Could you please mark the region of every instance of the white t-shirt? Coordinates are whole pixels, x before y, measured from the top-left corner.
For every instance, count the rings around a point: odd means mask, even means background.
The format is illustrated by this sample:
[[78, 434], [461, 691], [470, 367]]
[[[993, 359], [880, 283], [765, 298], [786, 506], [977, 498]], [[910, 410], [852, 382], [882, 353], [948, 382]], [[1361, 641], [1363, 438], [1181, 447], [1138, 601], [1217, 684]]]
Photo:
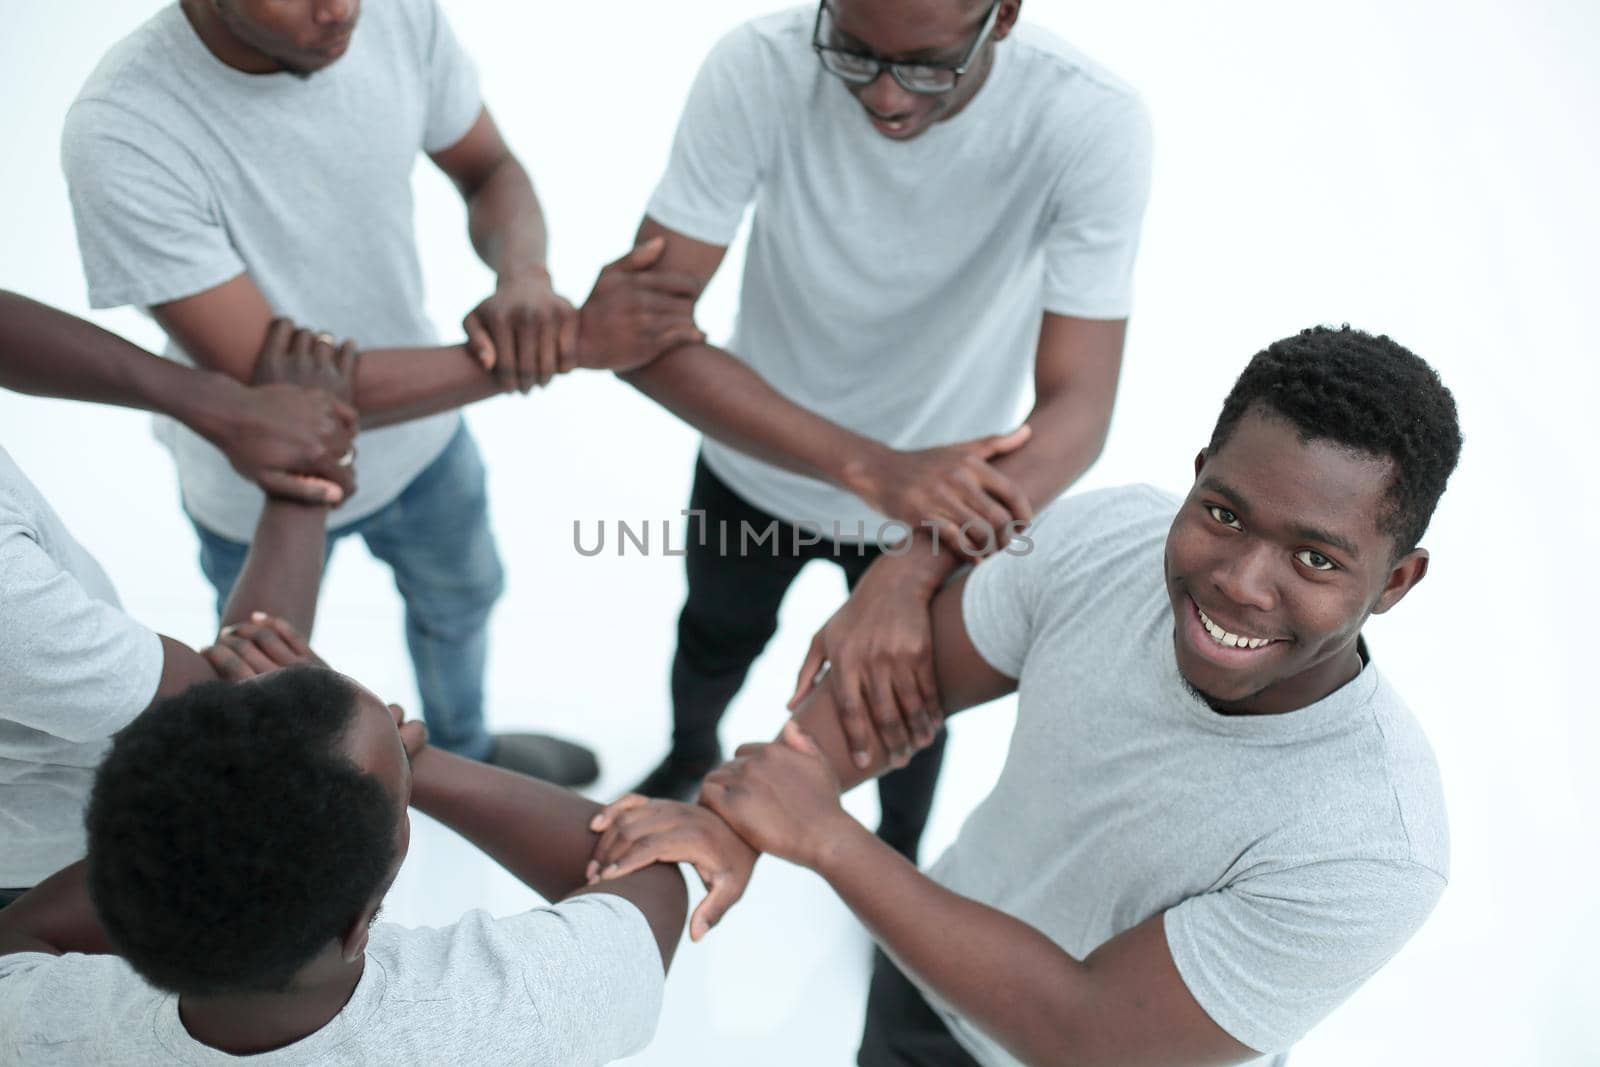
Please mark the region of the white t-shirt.
[[0, 447], [0, 888], [28, 888], [84, 855], [83, 812], [94, 774], [112, 735], [150, 704], [158, 687], [165, 659], [159, 637], [124, 613], [104, 571], [77, 541], [4, 449]]
[[411, 930], [380, 922], [371, 929], [363, 974], [346, 1007], [324, 1027], [290, 1046], [249, 1057], [230, 1056], [192, 1039], [180, 1019], [177, 996], [155, 990], [118, 957], [24, 953], [0, 957], [0, 1063], [71, 1067], [92, 1064], [252, 1065], [258, 1067], [521, 1065], [528, 1067], [581, 1067], [603, 1064], [641, 1050], [653, 1035], [663, 998], [664, 976], [659, 950], [644, 915], [625, 898], [592, 893], [502, 920], [474, 910], [448, 928]]
[[[420, 153], [447, 149], [468, 132], [482, 108], [475, 71], [434, 0], [385, 0], [365, 5], [346, 56], [305, 80], [288, 73], [252, 75], [229, 68], [207, 50], [176, 3], [162, 10], [112, 49], [92, 73], [66, 117], [62, 154], [92, 306], [147, 306], [187, 297], [248, 273], [275, 312], [369, 348], [427, 346], [438, 342], [427, 316], [413, 221], [412, 174]], [[357, 466], [360, 493], [330, 515], [330, 525], [347, 525], [389, 504], [448, 445], [460, 418], [446, 413], [362, 434]], [[162, 438], [174, 451], [187, 510], [207, 529], [241, 543], [251, 541], [264, 499], [258, 487], [237, 475], [221, 452], [188, 429], [163, 418]], [[166, 354], [188, 359], [172, 345]]]
[[[1146, 112], [1134, 92], [1063, 42], [1024, 23], [996, 47], [992, 75], [960, 114], [903, 143], [878, 135], [844, 84], [822, 69], [811, 46], [814, 4], [750, 21], [725, 36], [705, 61], [685, 107], [667, 169], [647, 208], [650, 218], [688, 237], [723, 247], [731, 241], [748, 206], [755, 205], [736, 329], [729, 348], [788, 399], [845, 427], [899, 448], [928, 447], [1015, 428], [1032, 375], [1042, 312], [1094, 319], [1122, 319], [1130, 312], [1130, 279], [1149, 182], [1150, 144]], [[786, 472], [707, 439], [703, 455], [714, 472], [749, 502], [787, 521], [816, 523], [830, 537], [837, 522], [846, 540], [875, 539], [884, 519], [842, 489]]]
[[[1031, 554], [998, 554], [975, 568], [963, 593], [963, 622], [978, 652], [999, 671], [1018, 680], [1018, 719], [1001, 776], [930, 873], [941, 885], [1026, 921], [1079, 960], [1116, 935], [1162, 913], [1169, 950], [1191, 995], [1219, 1026], [1243, 1044], [1265, 1054], [1282, 1053], [1375, 973], [1421, 926], [1446, 886], [1449, 840], [1438, 768], [1418, 722], [1369, 661], [1356, 678], [1315, 704], [1280, 715], [1220, 716], [1186, 687], [1176, 666], [1173, 616], [1164, 581], [1163, 547], [1177, 504], [1168, 494], [1137, 486], [1067, 497], [1044, 510], [1030, 528]], [[1015, 1067], [1017, 1061], [978, 1028], [944, 1008], [953, 1033], [986, 1067]]]

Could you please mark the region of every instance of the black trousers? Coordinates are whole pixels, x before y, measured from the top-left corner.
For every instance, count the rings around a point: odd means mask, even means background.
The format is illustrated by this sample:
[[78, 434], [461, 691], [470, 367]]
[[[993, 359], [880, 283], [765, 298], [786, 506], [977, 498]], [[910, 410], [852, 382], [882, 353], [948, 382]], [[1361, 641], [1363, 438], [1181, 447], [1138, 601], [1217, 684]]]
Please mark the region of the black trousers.
[[[689, 510], [703, 514], [703, 524], [691, 515], [686, 538], [687, 599], [678, 621], [678, 642], [670, 676], [674, 716], [673, 753], [683, 760], [713, 762], [720, 757], [717, 727], [752, 665], [775, 632], [780, 602], [802, 568], [813, 559], [828, 559], [841, 567], [851, 590], [880, 552], [873, 545], [840, 543], [824, 538], [819, 543], [805, 544], [815, 531], [805, 533], [751, 505], [725, 484], [700, 459], [696, 468]], [[914, 861], [928, 816], [944, 752], [945, 734], [941, 730], [935, 743], [916, 755], [906, 767], [882, 777], [878, 784], [882, 813], [878, 836]]]
[[862, 1041], [857, 1058], [858, 1067], [979, 1067], [976, 1060], [959, 1044], [919, 991], [882, 951], [875, 951]]

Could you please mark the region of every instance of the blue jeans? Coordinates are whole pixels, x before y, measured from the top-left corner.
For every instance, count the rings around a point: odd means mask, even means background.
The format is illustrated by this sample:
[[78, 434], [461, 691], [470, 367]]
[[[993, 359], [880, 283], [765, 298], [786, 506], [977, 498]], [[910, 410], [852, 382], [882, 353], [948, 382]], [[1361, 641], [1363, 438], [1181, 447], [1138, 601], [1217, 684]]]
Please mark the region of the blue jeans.
[[[483, 721], [483, 687], [487, 653], [489, 616], [504, 587], [504, 572], [489, 525], [485, 471], [475, 442], [463, 423], [445, 450], [395, 500], [367, 518], [328, 531], [327, 554], [345, 536], [360, 535], [373, 555], [391, 567], [406, 610], [406, 635], [431, 744], [473, 759], [487, 759], [494, 742]], [[218, 616], [244, 565], [249, 546], [220, 537], [192, 520], [199, 538], [201, 568], [217, 592]]]

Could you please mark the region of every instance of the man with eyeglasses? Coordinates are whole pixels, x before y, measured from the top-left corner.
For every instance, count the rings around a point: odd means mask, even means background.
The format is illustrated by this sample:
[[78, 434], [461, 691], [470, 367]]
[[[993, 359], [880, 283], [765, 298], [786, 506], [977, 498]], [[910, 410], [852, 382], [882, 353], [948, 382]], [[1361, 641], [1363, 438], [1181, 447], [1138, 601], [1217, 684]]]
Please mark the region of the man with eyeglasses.
[[[1021, 0], [828, 0], [754, 20], [730, 32], [708, 56], [687, 103], [666, 173], [649, 204], [639, 238], [666, 237], [661, 267], [710, 281], [751, 204], [754, 208], [736, 332], [726, 351], [698, 343], [680, 347], [623, 377], [707, 434], [695, 473], [687, 554], [688, 590], [671, 677], [675, 721], [672, 752], [638, 787], [646, 796], [688, 798], [721, 756], [716, 726], [775, 627], [779, 602], [806, 561], [829, 557], [841, 566], [854, 595], [812, 643], [797, 698], [824, 665], [860, 758], [870, 732], [881, 733], [905, 769], [883, 780], [881, 837], [914, 859], [943, 755], [927, 605], [962, 560], [993, 552], [1089, 466], [1100, 452], [1113, 406], [1130, 300], [1130, 278], [1148, 186], [1150, 132], [1137, 94], [1054, 36], [1018, 23]], [[1031, 375], [1035, 399], [1023, 427], [1014, 429]], [[777, 524], [778, 535], [764, 543], [744, 534]]]

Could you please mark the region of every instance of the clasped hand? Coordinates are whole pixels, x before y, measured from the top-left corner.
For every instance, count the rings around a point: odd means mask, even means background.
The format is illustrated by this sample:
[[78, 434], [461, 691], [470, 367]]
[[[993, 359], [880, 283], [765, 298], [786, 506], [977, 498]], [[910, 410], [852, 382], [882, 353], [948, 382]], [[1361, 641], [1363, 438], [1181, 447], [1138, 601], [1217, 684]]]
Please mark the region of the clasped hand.
[[690, 921], [691, 940], [699, 941], [743, 895], [760, 851], [812, 868], [824, 865], [834, 843], [854, 823], [839, 804], [839, 781], [812, 738], [791, 719], [778, 742], [741, 745], [733, 760], [712, 772], [703, 782], [698, 805], [628, 795], [608, 806], [592, 820], [590, 828], [601, 835], [587, 872], [591, 884], [620, 877], [657, 862], [692, 864], [707, 891]]

